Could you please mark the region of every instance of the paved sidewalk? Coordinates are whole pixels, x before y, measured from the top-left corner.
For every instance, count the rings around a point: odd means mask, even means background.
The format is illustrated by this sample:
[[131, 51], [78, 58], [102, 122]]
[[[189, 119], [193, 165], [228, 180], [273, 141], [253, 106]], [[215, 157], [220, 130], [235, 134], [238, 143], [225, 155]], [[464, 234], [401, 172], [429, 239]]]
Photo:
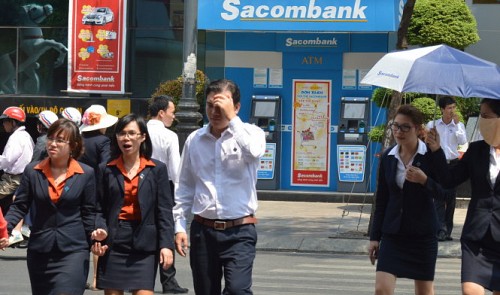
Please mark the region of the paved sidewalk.
[[[367, 234], [371, 208], [371, 204], [312, 202], [282, 201], [266, 201], [260, 200], [257, 215], [259, 222], [257, 226], [258, 238], [257, 249], [263, 251], [317, 252], [334, 253], [367, 254], [368, 240]], [[459, 257], [461, 253], [459, 240], [465, 218], [466, 208], [456, 208], [455, 213], [455, 225], [452, 235], [453, 241], [439, 242], [438, 257]], [[26, 251], [4, 251], [0, 256], [8, 256], [15, 257], [22, 253], [20, 257], [24, 257]]]
[[[257, 226], [258, 234], [257, 249], [271, 251], [318, 252], [361, 254], [366, 254], [369, 241], [367, 235], [371, 204], [304, 202], [282, 201], [264, 201], [260, 200], [257, 215], [259, 222]], [[452, 233], [453, 241], [439, 242], [438, 257], [459, 257], [461, 253], [459, 239], [465, 218], [466, 208], [456, 208], [454, 220], [455, 225]]]

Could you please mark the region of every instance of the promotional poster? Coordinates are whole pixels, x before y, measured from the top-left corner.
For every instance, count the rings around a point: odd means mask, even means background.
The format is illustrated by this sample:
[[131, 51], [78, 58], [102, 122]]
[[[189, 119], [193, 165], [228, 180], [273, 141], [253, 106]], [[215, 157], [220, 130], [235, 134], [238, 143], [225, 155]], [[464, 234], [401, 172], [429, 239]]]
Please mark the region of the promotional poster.
[[294, 104], [292, 152], [292, 161], [293, 165], [292, 172], [292, 185], [329, 186], [329, 172], [330, 137], [328, 132], [330, 124], [331, 81], [327, 80], [294, 80], [294, 88], [293, 92]]
[[70, 5], [70, 15], [69, 28], [68, 91], [73, 92], [100, 93], [112, 93], [123, 94], [125, 90], [124, 72], [125, 62], [126, 10], [126, 1], [122, 0], [105, 1], [89, 0], [71, 0]]

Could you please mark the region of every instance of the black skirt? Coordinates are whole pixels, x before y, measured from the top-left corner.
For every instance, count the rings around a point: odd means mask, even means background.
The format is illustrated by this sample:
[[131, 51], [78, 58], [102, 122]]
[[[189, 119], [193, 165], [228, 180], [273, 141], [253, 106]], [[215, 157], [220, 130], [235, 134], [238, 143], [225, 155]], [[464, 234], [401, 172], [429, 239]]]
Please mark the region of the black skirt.
[[96, 284], [98, 288], [103, 289], [126, 290], [154, 290], [154, 286], [158, 267], [158, 252], [146, 252], [138, 251], [133, 248], [133, 233], [136, 226], [134, 222], [126, 222], [120, 221], [118, 229], [111, 248], [106, 253], [106, 254], [98, 259], [97, 279]]
[[376, 270], [392, 274], [399, 278], [407, 278], [415, 280], [429, 281], [433, 281], [434, 279], [438, 245], [437, 238], [433, 236], [414, 238], [404, 236], [392, 235], [383, 235], [380, 245], [379, 250]]
[[84, 294], [89, 268], [89, 251], [85, 250], [70, 252], [62, 252], [54, 250], [49, 253], [41, 253], [27, 250], [27, 263], [29, 275], [31, 283], [32, 294], [37, 295], [60, 294]]
[[461, 276], [461, 282], [471, 282], [476, 283], [491, 291], [500, 291], [500, 242], [495, 241], [491, 235], [490, 228], [481, 241], [461, 240], [462, 259]]

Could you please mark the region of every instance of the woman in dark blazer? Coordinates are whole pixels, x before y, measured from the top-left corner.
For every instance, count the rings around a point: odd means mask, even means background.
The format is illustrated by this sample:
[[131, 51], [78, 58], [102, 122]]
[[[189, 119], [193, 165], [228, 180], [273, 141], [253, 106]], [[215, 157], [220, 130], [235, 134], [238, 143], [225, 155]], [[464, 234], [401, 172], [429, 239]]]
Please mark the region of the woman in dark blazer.
[[[76, 108], [66, 108], [62, 113], [63, 117], [71, 118], [78, 126], [80, 120], [83, 123], [80, 128], [83, 139], [84, 148], [84, 152], [78, 160], [92, 167], [96, 172], [100, 164], [107, 163], [110, 159], [110, 139], [106, 134], [106, 130], [117, 122], [118, 118], [107, 113], [106, 109], [100, 105], [92, 105], [86, 109], [82, 117]], [[92, 283], [87, 283], [87, 289], [96, 290], [96, 279], [98, 255], [93, 255], [93, 276]]]
[[[27, 252], [27, 263], [31, 284], [32, 294], [83, 294], [89, 267], [89, 260], [90, 236], [94, 229], [96, 204], [94, 170], [90, 167], [75, 160], [82, 152], [82, 140], [77, 126], [72, 122], [66, 119], [59, 119], [50, 126], [47, 133], [47, 140], [46, 147], [49, 158], [29, 164], [24, 171], [21, 183], [17, 191], [15, 201], [11, 206], [6, 216], [9, 230], [25, 216], [31, 206], [35, 207], [36, 213], [32, 222], [31, 234]], [[3, 242], [0, 247], [6, 247]]]
[[82, 125], [80, 128], [82, 135], [85, 149], [83, 154], [79, 159], [79, 161], [84, 163], [96, 169], [97, 169], [100, 164], [109, 162], [110, 156], [110, 141], [109, 137], [105, 135], [106, 129], [115, 124], [118, 120], [118, 118], [107, 113], [105, 108], [100, 105], [91, 105], [84, 113], [82, 120]]
[[[385, 152], [380, 160], [378, 184], [375, 202], [375, 210], [370, 235], [369, 254], [373, 265], [378, 258], [376, 270], [376, 279], [375, 294], [393, 294], [397, 278], [401, 277], [415, 280], [415, 294], [434, 294], [433, 283], [437, 253], [437, 217], [434, 207], [433, 198], [442, 192], [439, 185], [433, 180], [436, 176], [432, 167], [440, 161], [442, 165], [446, 165], [444, 154], [438, 145], [434, 154], [419, 137], [423, 130], [423, 114], [413, 106], [403, 104], [398, 110], [392, 124], [391, 129], [397, 144]], [[437, 136], [435, 131], [432, 136]]]
[[442, 174], [447, 176], [445, 182], [447, 187], [453, 187], [469, 179], [471, 186], [471, 197], [461, 236], [462, 264], [461, 277], [463, 294], [471, 295], [484, 294], [485, 289], [492, 290], [494, 295], [500, 295], [500, 177], [498, 177], [500, 168], [500, 100], [488, 99], [482, 99], [480, 107], [479, 127], [484, 140], [472, 142], [457, 165]]
[[169, 180], [166, 165], [159, 161], [151, 159], [152, 147], [145, 121], [140, 117], [134, 114], [129, 114], [118, 121], [111, 144], [112, 160], [106, 165], [100, 165], [98, 172], [98, 200], [100, 207], [96, 223], [106, 230], [107, 238], [102, 242], [96, 242], [92, 248], [93, 253], [101, 256], [98, 261], [97, 287], [105, 290], [105, 294], [123, 294], [124, 290], [130, 290], [134, 294], [153, 294], [158, 260], [166, 270], [173, 263], [174, 233], [174, 227], [172, 213], [173, 200], [168, 188]]

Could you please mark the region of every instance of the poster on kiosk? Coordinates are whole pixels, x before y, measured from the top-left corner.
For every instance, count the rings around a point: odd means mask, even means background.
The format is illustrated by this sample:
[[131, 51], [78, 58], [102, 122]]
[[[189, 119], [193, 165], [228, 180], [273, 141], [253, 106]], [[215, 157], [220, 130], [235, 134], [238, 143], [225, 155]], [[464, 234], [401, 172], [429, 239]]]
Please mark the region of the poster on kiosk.
[[292, 152], [292, 170], [291, 185], [296, 186], [315, 186], [328, 187], [330, 176], [329, 162], [330, 148], [330, 136], [329, 132], [330, 120], [330, 112], [331, 90], [332, 80], [293, 80], [293, 109]]

